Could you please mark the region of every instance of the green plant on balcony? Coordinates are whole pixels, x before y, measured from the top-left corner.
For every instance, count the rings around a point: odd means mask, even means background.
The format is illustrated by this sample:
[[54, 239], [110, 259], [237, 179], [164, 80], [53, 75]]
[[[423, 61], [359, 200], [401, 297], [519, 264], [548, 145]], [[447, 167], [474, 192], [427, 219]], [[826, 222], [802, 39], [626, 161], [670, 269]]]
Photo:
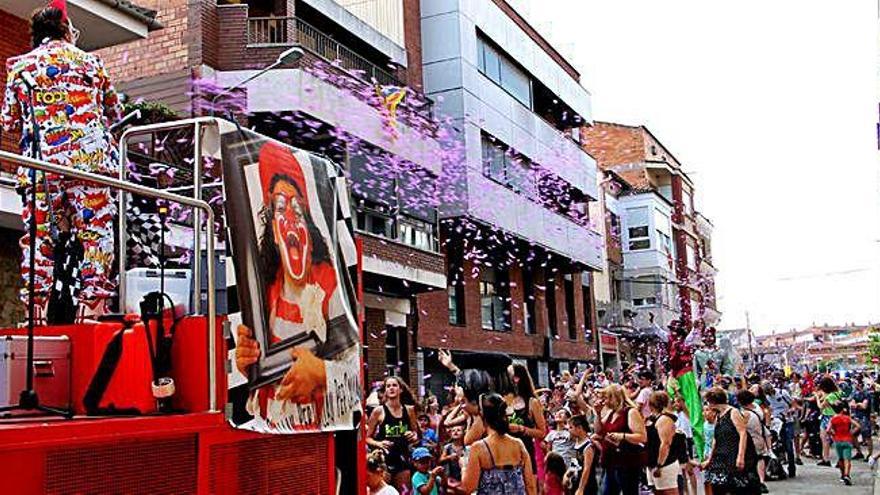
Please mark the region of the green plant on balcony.
[[137, 110], [141, 110], [141, 119], [136, 123], [140, 125], [159, 123], [175, 120], [181, 118], [178, 114], [166, 104], [161, 102], [141, 100], [134, 102], [126, 102], [124, 105], [124, 114], [128, 114]]

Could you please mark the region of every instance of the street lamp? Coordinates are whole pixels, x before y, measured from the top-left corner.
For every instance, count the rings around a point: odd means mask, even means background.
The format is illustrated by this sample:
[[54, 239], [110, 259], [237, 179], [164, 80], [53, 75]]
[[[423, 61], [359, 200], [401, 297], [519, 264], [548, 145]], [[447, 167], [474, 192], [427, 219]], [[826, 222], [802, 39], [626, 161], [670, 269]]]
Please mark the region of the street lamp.
[[261, 76], [267, 72], [281, 65], [293, 64], [302, 58], [305, 52], [300, 46], [294, 46], [280, 53], [275, 62], [236, 84], [216, 94], [210, 101], [211, 105], [210, 113], [211, 117], [215, 115], [216, 102], [220, 98], [227, 95], [251, 81]]

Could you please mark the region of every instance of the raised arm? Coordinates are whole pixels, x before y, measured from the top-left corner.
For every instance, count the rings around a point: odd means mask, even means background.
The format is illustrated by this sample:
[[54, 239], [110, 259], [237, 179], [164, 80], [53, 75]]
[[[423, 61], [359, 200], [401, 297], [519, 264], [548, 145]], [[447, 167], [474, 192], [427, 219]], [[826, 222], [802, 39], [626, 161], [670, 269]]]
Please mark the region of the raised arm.
[[485, 428], [482, 421], [482, 417], [477, 416], [473, 418], [471, 424], [468, 428], [466, 432], [464, 437], [464, 441], [465, 445], [470, 445], [484, 437], [485, 432]]

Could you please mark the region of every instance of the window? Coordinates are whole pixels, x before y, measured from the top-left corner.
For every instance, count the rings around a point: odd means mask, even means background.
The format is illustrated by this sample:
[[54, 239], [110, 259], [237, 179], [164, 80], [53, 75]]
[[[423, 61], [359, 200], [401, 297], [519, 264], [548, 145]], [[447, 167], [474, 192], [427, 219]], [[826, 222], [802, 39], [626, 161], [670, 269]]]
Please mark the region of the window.
[[431, 251], [436, 251], [436, 247], [434, 231], [434, 225], [430, 223], [407, 217], [400, 216], [398, 223], [398, 240], [403, 243], [419, 249]]
[[650, 249], [651, 246], [649, 232], [648, 207], [635, 208], [627, 209], [627, 223], [628, 245], [628, 250], [641, 250]]
[[[592, 340], [593, 317], [592, 313], [593, 307], [592, 300], [592, 296], [590, 288], [590, 274], [585, 272], [581, 274], [582, 291], [582, 295], [584, 311], [584, 320], [585, 324], [584, 328], [585, 334], [585, 340], [590, 341]], [[619, 281], [615, 281], [617, 284]]]
[[569, 339], [573, 340], [577, 340], [577, 335], [576, 318], [573, 275], [567, 273], [564, 277], [564, 292], [567, 324]]
[[504, 145], [485, 135], [481, 139], [483, 166], [483, 175], [527, 197], [532, 198], [536, 195], [536, 185], [531, 163], [528, 159], [520, 155], [515, 155]]
[[535, 289], [534, 272], [530, 269], [524, 267], [522, 273], [523, 285], [524, 307], [524, 325], [526, 334], [536, 334], [535, 321]]
[[484, 267], [480, 274], [480, 288], [481, 306], [482, 328], [489, 330], [500, 330], [505, 331], [510, 329], [509, 318], [510, 311], [508, 305], [506, 272], [489, 267]]
[[690, 243], [686, 244], [686, 249], [687, 265], [692, 271], [697, 269], [696, 257], [696, 253], [694, 247]]
[[466, 325], [465, 314], [464, 273], [462, 267], [462, 263], [463, 257], [460, 249], [456, 246], [450, 244], [446, 254], [447, 262], [447, 276], [448, 318], [449, 324], [459, 326]]
[[554, 276], [548, 276], [546, 280], [546, 294], [545, 299], [547, 311], [548, 319], [549, 334], [554, 337], [558, 336], [556, 305], [556, 284]]
[[348, 156], [348, 164], [356, 213], [356, 226], [359, 231], [395, 240], [417, 248], [436, 252], [438, 248], [436, 227], [437, 223], [436, 195], [434, 191], [436, 178], [426, 171], [414, 165], [403, 163], [393, 175], [388, 173], [385, 156], [381, 151], [364, 150]]
[[658, 304], [658, 299], [659, 291], [662, 286], [658, 278], [648, 276], [646, 277], [637, 277], [632, 282], [633, 305], [637, 307], [654, 306]]
[[621, 239], [620, 238], [621, 234], [620, 227], [620, 219], [615, 213], [608, 211], [608, 234], [610, 239], [613, 246], [618, 247], [620, 246]]
[[530, 76], [506, 55], [497, 48], [484, 36], [478, 35], [478, 68], [481, 73], [500, 86], [513, 97], [529, 109], [533, 107], [532, 83]]
[[386, 368], [388, 376], [399, 376], [408, 380], [409, 368], [408, 364], [407, 341], [407, 332], [406, 328], [387, 325], [385, 334]]
[[361, 231], [388, 238], [393, 238], [393, 218], [390, 214], [390, 208], [377, 202], [366, 200], [361, 200], [358, 205], [356, 214], [357, 224], [357, 229]]
[[693, 213], [693, 203], [692, 192], [684, 187], [682, 191], [683, 210], [685, 214], [689, 215]]
[[657, 304], [656, 297], [652, 296], [641, 298], [633, 298], [633, 305], [636, 307], [654, 306]]
[[672, 253], [671, 228], [670, 218], [666, 213], [659, 209], [655, 208], [653, 211], [654, 215], [654, 227], [657, 231], [659, 248], [664, 254], [671, 255]]
[[536, 167], [535, 173], [537, 177], [539, 201], [544, 207], [557, 213], [580, 225], [587, 225], [589, 220], [588, 207], [589, 197], [579, 189], [573, 186], [565, 180], [542, 168]]

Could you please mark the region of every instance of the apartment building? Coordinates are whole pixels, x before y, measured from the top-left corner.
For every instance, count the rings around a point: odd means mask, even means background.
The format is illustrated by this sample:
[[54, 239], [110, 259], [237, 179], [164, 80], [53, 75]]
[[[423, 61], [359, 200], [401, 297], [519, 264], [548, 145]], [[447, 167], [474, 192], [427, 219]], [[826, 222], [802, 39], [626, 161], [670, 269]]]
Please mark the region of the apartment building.
[[676, 158], [646, 127], [603, 122], [584, 127], [585, 147], [603, 170], [612, 170], [626, 180], [634, 189], [622, 202], [626, 211], [623, 218], [624, 256], [625, 275], [633, 284], [632, 301], [639, 314], [638, 326], [663, 329], [671, 319], [682, 317], [689, 326], [696, 321], [714, 325], [720, 317], [715, 304], [714, 280], [715, 270], [710, 257], [703, 268], [704, 244], [711, 251], [711, 223], [694, 209], [695, 185]]
[[[259, 132], [301, 148], [326, 155], [346, 169], [350, 177], [357, 236], [363, 245], [366, 377], [369, 383], [390, 375], [399, 375], [415, 387], [415, 331], [417, 320], [415, 296], [423, 291], [446, 288], [445, 265], [440, 251], [435, 183], [442, 170], [442, 154], [431, 115], [433, 105], [422, 92], [419, 0], [379, 0], [368, 2], [345, 0], [286, 0], [270, 2], [258, 0], [151, 0], [169, 29], [143, 41], [105, 51], [113, 75], [130, 98], [164, 103], [181, 117], [234, 110], [236, 119]], [[234, 87], [274, 62], [282, 52], [298, 45], [306, 54], [295, 62], [274, 68], [236, 90], [231, 97], [214, 98], [224, 89]], [[379, 96], [385, 89], [396, 91], [406, 88], [393, 119]]]
[[632, 188], [624, 179], [610, 170], [600, 171], [599, 201], [590, 204], [590, 216], [596, 220], [594, 224], [605, 241], [605, 262], [602, 270], [593, 274], [593, 291], [596, 305], [597, 327], [600, 336], [598, 350], [600, 363], [605, 367], [618, 368], [622, 361], [631, 362], [629, 338], [638, 332], [635, 323], [635, 313], [631, 298], [631, 286], [625, 278], [624, 267], [623, 234], [621, 198], [630, 193]]
[[591, 273], [602, 268], [605, 247], [589, 216], [588, 204], [598, 199], [596, 163], [579, 145], [579, 128], [590, 119], [590, 94], [579, 84], [579, 73], [513, 8], [503, 0], [474, 2], [456, 0], [421, 2], [422, 52], [425, 92], [437, 102], [437, 112], [450, 120], [461, 155], [443, 170], [453, 186], [441, 203], [441, 236], [447, 260], [447, 292], [423, 294], [420, 298], [419, 344], [423, 350], [421, 362], [429, 387], [442, 392], [443, 379], [434, 349], [501, 352], [528, 366], [539, 385], [547, 385], [550, 373], [596, 358], [595, 305], [592, 298]]
[[[84, 50], [94, 50], [147, 37], [149, 33], [160, 29], [162, 24], [155, 11], [142, 7], [130, 2], [71, 2], [68, 6], [68, 14], [82, 33], [77, 45]], [[23, 320], [25, 312], [18, 299], [21, 253], [18, 242], [23, 232], [23, 225], [21, 221], [21, 200], [14, 188], [13, 172], [17, 166], [11, 164], [3, 164], [0, 176], [0, 326], [12, 326]], [[32, 12], [47, 5], [44, 0], [0, 0], [0, 59], [6, 59], [30, 51], [31, 46], [29, 22]], [[4, 133], [2, 137], [2, 150], [18, 152], [18, 136]], [[5, 82], [6, 65], [0, 66], [0, 74]]]
[[721, 317], [717, 304], [715, 286], [715, 277], [718, 271], [713, 262], [712, 253], [712, 234], [714, 227], [711, 221], [698, 211], [695, 216], [698, 238], [697, 242], [699, 265], [697, 277], [697, 283], [702, 294], [700, 312], [703, 320], [708, 327], [717, 325]]

